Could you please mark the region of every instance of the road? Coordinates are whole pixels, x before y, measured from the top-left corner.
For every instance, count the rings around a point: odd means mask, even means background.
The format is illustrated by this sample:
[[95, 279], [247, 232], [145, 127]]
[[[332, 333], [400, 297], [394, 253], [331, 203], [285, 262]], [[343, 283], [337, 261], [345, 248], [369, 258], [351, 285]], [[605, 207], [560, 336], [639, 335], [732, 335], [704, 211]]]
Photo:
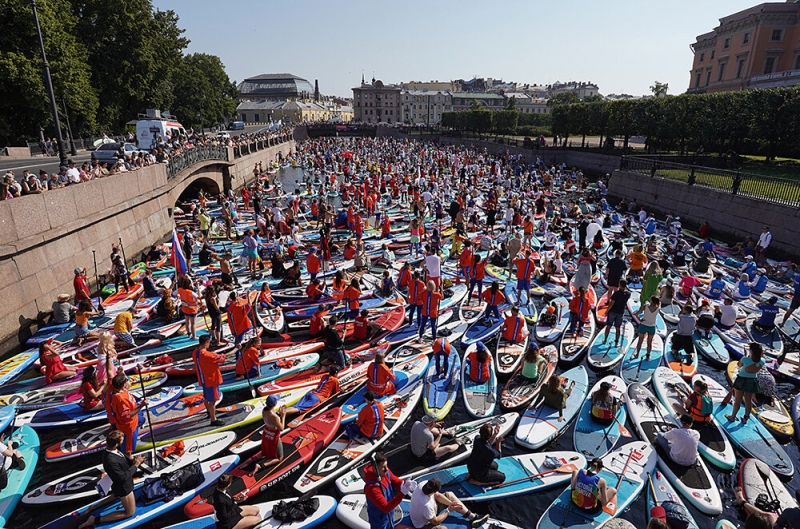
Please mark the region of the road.
[[[0, 174], [4, 174], [8, 170], [12, 170], [19, 181], [23, 171], [27, 169], [34, 173], [38, 176], [40, 170], [44, 170], [51, 174], [59, 171], [59, 157], [48, 157], [36, 156], [36, 157], [17, 159], [5, 159], [0, 156]], [[256, 133], [267, 129], [269, 126], [260, 125], [246, 127], [243, 130], [227, 131], [231, 136], [236, 136], [246, 133]], [[78, 167], [84, 162], [91, 160], [91, 152], [79, 151], [77, 155], [73, 157], [68, 154], [68, 159], [73, 159]]]

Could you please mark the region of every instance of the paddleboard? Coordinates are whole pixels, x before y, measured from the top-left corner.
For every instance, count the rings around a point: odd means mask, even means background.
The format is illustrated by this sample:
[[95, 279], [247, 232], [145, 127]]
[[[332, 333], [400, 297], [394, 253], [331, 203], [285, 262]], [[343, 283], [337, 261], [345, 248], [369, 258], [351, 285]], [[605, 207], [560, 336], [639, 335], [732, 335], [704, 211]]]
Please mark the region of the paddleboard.
[[462, 363], [461, 374], [462, 383], [461, 388], [466, 411], [474, 418], [482, 418], [490, 416], [494, 413], [497, 400], [497, 372], [490, 353], [486, 350], [488, 358], [488, 375], [484, 380], [474, 381], [470, 376], [472, 364], [471, 354], [477, 350], [478, 342], [469, 346], [464, 353], [464, 359]]
[[647, 337], [646, 335], [638, 356], [634, 358], [636, 351], [636, 345], [631, 345], [628, 349], [624, 359], [620, 368], [620, 375], [627, 383], [638, 382], [646, 384], [651, 380], [656, 370], [662, 361], [664, 350], [663, 339], [657, 334], [653, 336], [652, 347], [649, 359], [647, 357]]
[[787, 509], [798, 507], [794, 497], [789, 492], [775, 473], [763, 462], [753, 458], [749, 458], [744, 460], [740, 466], [738, 476], [738, 484], [741, 489], [746, 501], [752, 504], [756, 504], [756, 500], [759, 495], [763, 495], [778, 508], [766, 509], [766, 511], [778, 514]]
[[590, 366], [596, 369], [612, 369], [625, 358], [628, 350], [632, 344], [634, 339], [634, 331], [631, 322], [625, 322], [621, 328], [620, 337], [617, 336], [617, 328], [611, 327], [607, 338], [604, 331], [599, 332], [592, 342], [587, 355], [587, 361]]
[[[613, 375], [609, 375], [599, 381], [589, 390], [587, 398], [583, 402], [580, 409], [575, 427], [573, 439], [575, 449], [584, 455], [590, 460], [595, 457], [603, 457], [612, 450], [621, 436], [619, 425], [625, 422], [627, 415], [624, 404], [623, 398], [628, 387], [622, 379]], [[618, 406], [615, 416], [616, 420], [607, 425], [602, 424], [594, 420], [591, 414], [592, 404], [592, 395], [601, 388], [599, 387], [604, 381], [611, 385], [610, 394]]]
[[0, 492], [0, 526], [9, 527], [8, 522], [27, 487], [36, 469], [39, 457], [40, 443], [37, 433], [29, 426], [26, 425], [12, 431], [3, 442], [8, 446], [17, 445], [16, 449], [20, 452], [25, 463], [25, 469], [13, 468], [7, 469], [8, 483]]
[[671, 520], [677, 527], [682, 527], [686, 529], [700, 529], [691, 514], [685, 506], [680, 497], [667, 479], [658, 469], [654, 469], [649, 475], [652, 485], [647, 488], [647, 512], [648, 522], [652, 515], [652, 509], [657, 506], [664, 508], [668, 524]]
[[423, 409], [425, 413], [434, 412], [438, 420], [442, 420], [450, 412], [459, 393], [459, 387], [461, 383], [461, 359], [455, 346], [451, 346], [451, 350], [448, 359], [447, 371], [437, 376], [435, 359], [431, 361], [424, 376]]
[[550, 303], [556, 308], [557, 318], [555, 326], [552, 327], [541, 325], [541, 316], [534, 330], [534, 334], [538, 343], [553, 343], [564, 333], [569, 323], [569, 314], [568, 301], [563, 297], [558, 297]]

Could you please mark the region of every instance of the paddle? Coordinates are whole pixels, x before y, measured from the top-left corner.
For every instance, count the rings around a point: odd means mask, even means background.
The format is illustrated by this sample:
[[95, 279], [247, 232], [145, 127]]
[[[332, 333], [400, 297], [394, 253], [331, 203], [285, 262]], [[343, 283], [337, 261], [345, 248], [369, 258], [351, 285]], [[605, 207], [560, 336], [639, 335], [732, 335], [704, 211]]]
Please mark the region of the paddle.
[[[629, 455], [623, 468], [619, 475], [619, 478], [615, 488], [618, 492], [620, 486], [622, 482], [625, 477], [625, 473], [629, 465], [631, 459], [636, 449], [631, 449]], [[603, 511], [612, 516], [616, 515], [616, 502], [612, 503], [614, 504], [609, 505], [607, 504], [603, 506]]]
[[651, 508], [650, 513], [651, 517], [653, 518], [666, 519], [666, 512], [664, 508], [658, 504], [656, 493], [652, 480], [651, 474], [648, 474], [648, 480], [652, 495], [655, 506]]
[[[516, 479], [487, 487], [483, 487], [484, 492], [486, 492], [507, 486], [513, 484], [526, 481], [544, 475], [556, 472], [563, 473], [571, 473], [578, 469], [574, 463], [567, 463], [555, 468], [544, 471], [521, 478]], [[579, 456], [574, 456], [568, 460], [571, 461], [575, 461], [579, 459]]]
[[141, 367], [137, 365], [137, 373], [139, 377], [140, 389], [141, 389], [142, 397], [144, 400], [145, 409], [147, 418], [150, 437], [152, 445], [153, 457], [154, 463], [157, 459], [156, 444], [153, 432], [152, 421], [149, 410], [149, 406], [145, 392], [143, 380], [141, 374]]
[[311, 497], [316, 493], [317, 489], [314, 488], [309, 491], [296, 499], [286, 504], [283, 508], [278, 511], [273, 510], [270, 515], [264, 517], [262, 521], [256, 524], [252, 529], [260, 529], [265, 526], [265, 522], [266, 522], [275, 516], [276, 513], [282, 513], [301, 502]]
[[777, 506], [778, 514], [781, 514], [782, 510], [780, 503], [777, 496], [777, 493], [774, 489], [774, 485], [770, 491], [771, 482], [769, 479], [769, 474], [765, 475], [762, 471], [761, 466], [756, 462], [755, 466], [764, 483], [765, 487], [770, 498]]

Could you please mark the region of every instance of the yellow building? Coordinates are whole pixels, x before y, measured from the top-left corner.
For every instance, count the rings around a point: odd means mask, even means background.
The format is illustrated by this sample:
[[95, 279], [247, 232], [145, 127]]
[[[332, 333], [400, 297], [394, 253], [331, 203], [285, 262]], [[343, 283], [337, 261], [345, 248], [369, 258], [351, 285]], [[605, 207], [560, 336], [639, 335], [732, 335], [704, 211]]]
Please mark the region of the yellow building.
[[241, 120], [247, 124], [266, 123], [281, 121], [285, 123], [326, 122], [331, 119], [331, 111], [317, 102], [307, 100], [295, 101], [291, 100], [279, 101], [259, 100], [261, 101], [242, 101], [237, 108], [237, 113]]

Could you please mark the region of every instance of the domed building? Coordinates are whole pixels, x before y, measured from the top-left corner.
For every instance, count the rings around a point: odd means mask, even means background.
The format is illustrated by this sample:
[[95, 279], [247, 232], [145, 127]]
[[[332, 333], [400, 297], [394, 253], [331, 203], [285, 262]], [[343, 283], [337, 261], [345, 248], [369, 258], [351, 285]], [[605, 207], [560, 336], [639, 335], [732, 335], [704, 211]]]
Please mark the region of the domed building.
[[267, 100], [278, 101], [311, 99], [319, 100], [319, 93], [309, 81], [289, 73], [279, 73], [277, 74], [261, 74], [244, 80], [238, 86], [240, 101], [258, 101]]

